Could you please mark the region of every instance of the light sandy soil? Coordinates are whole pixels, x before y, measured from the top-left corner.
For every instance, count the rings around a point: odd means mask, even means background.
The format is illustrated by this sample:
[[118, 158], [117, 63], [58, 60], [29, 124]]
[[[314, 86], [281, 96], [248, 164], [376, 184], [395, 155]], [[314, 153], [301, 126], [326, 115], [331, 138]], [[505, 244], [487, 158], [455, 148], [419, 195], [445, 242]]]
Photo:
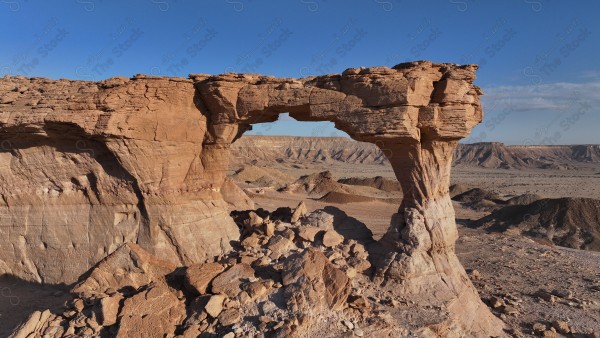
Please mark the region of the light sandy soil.
[[[459, 259], [467, 271], [478, 270], [480, 278], [471, 278], [482, 299], [488, 300], [494, 295], [516, 310], [515, 314], [505, 314], [501, 306], [492, 311], [500, 317], [511, 327], [528, 336], [532, 334], [532, 326], [536, 321], [547, 325], [556, 320], [566, 321], [578, 333], [589, 333], [600, 330], [600, 253], [559, 247], [552, 247], [537, 243], [525, 237], [507, 234], [489, 233], [464, 227], [459, 227], [460, 238], [455, 246]], [[554, 304], [541, 298], [536, 293], [546, 290], [551, 292], [555, 289], [559, 293], [569, 292], [573, 295], [569, 299], [557, 297]]]
[[548, 169], [528, 170], [517, 170], [466, 168], [452, 168], [452, 183], [459, 183], [492, 191], [504, 196], [528, 193], [538, 194], [548, 198], [571, 197], [583, 197], [600, 199], [600, 168], [593, 169], [567, 170], [552, 170]]
[[[456, 167], [452, 169], [451, 184], [459, 183], [488, 190], [494, 191], [503, 196], [509, 196], [527, 193], [535, 193], [549, 198], [568, 197], [583, 197], [600, 199], [600, 167], [596, 168], [588, 166], [583, 166], [575, 170], [533, 169], [522, 170], [506, 169], [491, 169], [472, 167]], [[338, 163], [330, 164], [324, 164], [312, 163], [304, 165], [300, 168], [296, 168], [285, 162], [283, 163], [274, 163], [270, 166], [293, 177], [297, 177], [327, 170], [331, 171], [336, 178], [357, 177], [369, 177], [382, 176], [388, 178], [396, 178], [390, 165], [365, 165], [361, 164], [347, 165]]]

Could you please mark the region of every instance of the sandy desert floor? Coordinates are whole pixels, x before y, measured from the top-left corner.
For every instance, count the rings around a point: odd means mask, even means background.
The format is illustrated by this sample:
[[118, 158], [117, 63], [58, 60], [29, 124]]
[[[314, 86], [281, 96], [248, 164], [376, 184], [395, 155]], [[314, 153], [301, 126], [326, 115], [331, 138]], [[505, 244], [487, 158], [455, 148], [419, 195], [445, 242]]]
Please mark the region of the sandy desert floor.
[[[476, 187], [496, 192], [502, 196], [517, 195], [528, 193], [535, 193], [549, 198], [568, 197], [583, 197], [600, 199], [600, 167], [596, 168], [592, 166], [583, 166], [575, 170], [533, 169], [524, 170], [504, 169], [493, 169], [469, 167], [456, 167], [452, 169], [451, 184], [459, 183], [471, 187]], [[390, 165], [346, 165], [338, 163], [330, 164], [313, 164], [301, 166], [297, 168], [287, 163], [278, 164], [272, 162], [271, 167], [293, 177], [329, 170], [336, 178], [357, 177], [371, 177], [380, 176], [388, 178], [396, 178]]]
[[[483, 230], [468, 228], [469, 222], [486, 214], [472, 210], [454, 202], [460, 237], [456, 245], [457, 254], [470, 275], [481, 296], [490, 306], [495, 314], [503, 319], [512, 329], [515, 336], [533, 336], [533, 323], [547, 325], [556, 320], [567, 321], [577, 332], [589, 332], [600, 329], [600, 253], [576, 250], [539, 243], [518, 234], [506, 233], [489, 233]], [[585, 197], [600, 198], [600, 176], [593, 170], [563, 171], [556, 170], [518, 171], [514, 170], [466, 169], [458, 168], [453, 171], [452, 181], [471, 187], [479, 187], [494, 191], [503, 196], [517, 195], [528, 192], [550, 197]], [[273, 210], [279, 207], [296, 207], [300, 201], [305, 201], [309, 211], [329, 207], [337, 208], [369, 228], [375, 239], [379, 239], [388, 227], [392, 214], [396, 212], [397, 204], [379, 201], [339, 204], [326, 203], [301, 193], [278, 192], [274, 189], [263, 188], [260, 193], [250, 194], [257, 208]], [[5, 278], [1, 278], [0, 286], [0, 336], [4, 337], [34, 310], [49, 308], [59, 310], [68, 297], [68, 286], [43, 286]], [[329, 165], [321, 167], [313, 165], [303, 168], [294, 168], [283, 165], [276, 169], [293, 177], [329, 169], [336, 178], [381, 176], [393, 178], [391, 168], [376, 165], [368, 166], [357, 166]], [[374, 193], [370, 189], [364, 188], [364, 193]]]

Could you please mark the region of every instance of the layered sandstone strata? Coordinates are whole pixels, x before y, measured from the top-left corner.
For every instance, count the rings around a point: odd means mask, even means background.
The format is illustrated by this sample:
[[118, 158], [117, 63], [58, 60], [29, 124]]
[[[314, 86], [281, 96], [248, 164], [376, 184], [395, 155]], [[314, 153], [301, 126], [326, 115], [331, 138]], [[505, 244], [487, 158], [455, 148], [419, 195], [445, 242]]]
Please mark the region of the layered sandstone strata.
[[207, 124], [207, 116], [197, 109], [194, 98], [195, 90], [191, 80], [163, 78], [112, 78], [98, 83], [34, 78], [6, 77], [0, 81], [0, 135], [1, 139], [0, 164], [0, 273], [9, 273], [28, 280], [48, 282], [74, 282], [85, 271], [126, 242], [137, 243], [157, 255], [180, 264], [190, 264], [218, 254], [230, 248], [230, 241], [239, 238], [238, 230], [228, 214], [219, 190], [227, 168], [227, 161], [216, 143], [222, 132]]
[[228, 166], [230, 144], [253, 124], [274, 121], [282, 111], [301, 121], [331, 121], [356, 140], [374, 143], [382, 149], [390, 161], [404, 192], [404, 199], [381, 245], [371, 250], [379, 253], [377, 281], [398, 283], [407, 295], [429, 304], [444, 304], [451, 311], [447, 323], [467, 333], [497, 333], [500, 325], [479, 300], [454, 253], [456, 227], [448, 190], [452, 153], [458, 143], [482, 118], [479, 88], [473, 85], [475, 66], [416, 62], [387, 67], [348, 69], [341, 74], [295, 79], [286, 79], [249, 74], [193, 75], [188, 79], [144, 77], [114, 78], [96, 83], [90, 82], [11, 77], [0, 80], [0, 135], [2, 142], [0, 177], [1, 210], [0, 229], [0, 273], [9, 273], [25, 279], [49, 282], [72, 282], [82, 272], [126, 242], [134, 242], [156, 255], [179, 264], [188, 264], [224, 253], [239, 234], [235, 225], [226, 213], [226, 205], [220, 192]]

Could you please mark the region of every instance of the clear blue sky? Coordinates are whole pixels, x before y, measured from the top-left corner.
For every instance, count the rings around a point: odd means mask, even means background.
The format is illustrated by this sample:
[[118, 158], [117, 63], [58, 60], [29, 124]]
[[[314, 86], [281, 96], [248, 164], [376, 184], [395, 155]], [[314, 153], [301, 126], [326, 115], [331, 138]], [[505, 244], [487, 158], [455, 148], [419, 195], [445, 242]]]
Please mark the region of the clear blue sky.
[[[484, 98], [485, 120], [465, 142], [498, 141], [514, 144], [530, 143], [543, 144], [600, 143], [600, 69], [598, 65], [600, 53], [600, 1], [520, 0], [495, 1], [473, 0], [292, 0], [286, 1], [230, 0], [189, 1], [181, 0], [72, 0], [66, 1], [2, 0], [0, 4], [0, 73], [59, 78], [98, 80], [117, 75], [130, 76], [139, 73], [175, 76], [186, 76], [191, 73], [249, 72], [291, 77], [340, 72], [349, 67], [384, 65], [391, 66], [404, 61], [425, 59], [437, 62], [480, 63], [477, 82], [486, 92]], [[336, 132], [330, 124], [299, 124], [287, 116], [275, 124], [256, 126], [254, 133], [334, 136]]]

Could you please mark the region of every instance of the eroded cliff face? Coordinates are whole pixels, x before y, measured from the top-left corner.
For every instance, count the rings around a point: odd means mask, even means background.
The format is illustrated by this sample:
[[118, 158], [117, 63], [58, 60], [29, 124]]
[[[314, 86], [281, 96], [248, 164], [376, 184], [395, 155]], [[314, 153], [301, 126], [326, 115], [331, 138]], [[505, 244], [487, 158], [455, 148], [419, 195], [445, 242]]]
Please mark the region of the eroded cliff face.
[[114, 78], [99, 83], [33, 78], [8, 77], [0, 80], [0, 131], [1, 135], [0, 202], [0, 272], [35, 281], [72, 283], [85, 271], [125, 242], [134, 242], [160, 256], [181, 264], [189, 264], [220, 253], [230, 247], [229, 242], [239, 236], [237, 228], [227, 212], [219, 191], [228, 162], [213, 150], [212, 140], [216, 138], [207, 126], [207, 117], [196, 108], [192, 80], [137, 77], [132, 79]]
[[220, 191], [228, 165], [229, 148], [232, 142], [255, 123], [275, 121], [279, 113], [286, 112], [300, 121], [331, 121], [356, 140], [376, 143], [386, 154], [404, 191], [404, 198], [386, 236], [374, 250], [377, 269], [375, 281], [381, 284], [395, 283], [409, 296], [428, 304], [444, 304], [450, 311], [447, 325], [467, 334], [497, 334], [502, 325], [481, 302], [454, 253], [454, 245], [457, 235], [453, 209], [448, 192], [452, 154], [457, 144], [482, 118], [479, 88], [473, 85], [475, 65], [435, 64], [423, 61], [388, 67], [349, 69], [342, 74], [295, 79], [285, 79], [249, 74], [191, 75], [189, 79], [138, 77], [132, 79], [114, 78], [99, 83], [8, 77], [0, 80], [0, 137], [2, 141], [0, 176], [1, 213], [0, 273], [9, 273], [25, 279], [49, 282], [70, 282], [124, 242], [135, 242], [152, 253], [178, 264], [187, 264], [220, 254], [230, 249], [230, 242], [240, 234], [228, 215]]

